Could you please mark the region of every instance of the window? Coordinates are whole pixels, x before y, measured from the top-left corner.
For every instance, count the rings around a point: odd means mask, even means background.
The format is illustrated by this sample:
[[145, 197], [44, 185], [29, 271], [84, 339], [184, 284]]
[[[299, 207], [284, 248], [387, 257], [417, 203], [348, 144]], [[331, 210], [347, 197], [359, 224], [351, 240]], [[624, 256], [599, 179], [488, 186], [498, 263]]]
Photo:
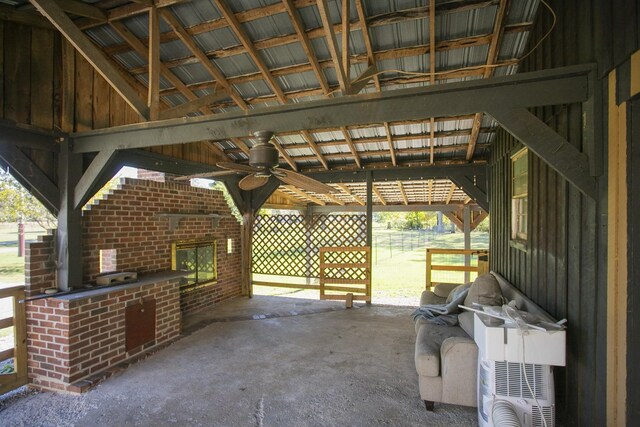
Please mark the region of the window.
[[180, 284], [181, 290], [188, 290], [215, 283], [217, 279], [216, 252], [216, 244], [215, 240], [205, 240], [201, 241], [177, 242], [172, 244], [172, 266], [173, 270], [179, 270], [188, 271], [189, 275], [183, 278]]
[[511, 157], [512, 167], [511, 193], [512, 207], [512, 217], [511, 219], [512, 223], [511, 240], [517, 243], [525, 244], [527, 240], [528, 220], [528, 151], [526, 148], [517, 152]]
[[234, 251], [233, 243], [233, 239], [229, 238], [227, 240], [227, 254], [232, 254]]

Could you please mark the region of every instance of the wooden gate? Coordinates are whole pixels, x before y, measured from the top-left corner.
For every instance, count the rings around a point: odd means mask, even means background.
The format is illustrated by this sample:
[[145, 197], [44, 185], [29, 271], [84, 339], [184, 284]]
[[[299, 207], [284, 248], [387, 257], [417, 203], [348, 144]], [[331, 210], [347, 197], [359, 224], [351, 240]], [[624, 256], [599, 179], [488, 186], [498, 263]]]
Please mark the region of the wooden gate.
[[371, 302], [371, 254], [370, 247], [323, 247], [319, 249], [320, 259], [320, 299], [329, 300], [347, 300], [352, 293], [352, 300]]
[[[480, 274], [488, 273], [488, 250], [441, 249], [431, 248], [426, 248], [426, 289], [428, 289], [436, 283], [444, 283], [461, 284], [466, 282], [465, 273], [473, 273], [472, 280]], [[467, 266], [463, 265], [464, 256], [473, 257], [476, 264]], [[446, 260], [435, 263], [433, 259], [434, 254], [436, 256], [441, 256]]]
[[[19, 302], [25, 299], [24, 286], [17, 286], [15, 287], [0, 289], [0, 302], [9, 303], [5, 305], [11, 308], [12, 315], [8, 317], [4, 317], [4, 311], [0, 311], [0, 324], [0, 343], [3, 342], [1, 337], [9, 337], [13, 336], [13, 347], [9, 348], [5, 346], [0, 347], [0, 394], [3, 394], [27, 383], [27, 356], [26, 333], [25, 306], [24, 302]], [[9, 332], [8, 336], [5, 332]]]

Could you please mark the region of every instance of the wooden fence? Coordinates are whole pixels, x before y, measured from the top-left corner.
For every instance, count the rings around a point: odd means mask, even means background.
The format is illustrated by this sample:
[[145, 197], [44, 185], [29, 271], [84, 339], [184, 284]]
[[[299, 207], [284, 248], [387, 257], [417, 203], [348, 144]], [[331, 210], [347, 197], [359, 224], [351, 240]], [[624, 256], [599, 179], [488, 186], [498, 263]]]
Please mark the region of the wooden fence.
[[0, 395], [19, 387], [27, 383], [27, 356], [26, 333], [25, 305], [23, 301], [25, 298], [24, 287], [19, 286], [8, 288], [0, 289], [0, 300], [6, 298], [12, 298], [13, 315], [10, 317], [0, 319], [0, 330], [5, 330], [12, 327], [14, 342], [14, 347], [0, 351], [0, 366], [6, 366], [4, 362], [13, 359], [13, 369], [9, 372], [0, 374]]
[[[426, 248], [426, 289], [432, 287], [434, 283], [465, 283], [467, 276], [465, 273], [474, 273], [477, 275], [488, 272], [488, 250], [441, 249]], [[465, 265], [455, 264], [451, 262], [445, 263], [434, 263], [433, 256], [444, 255], [456, 257], [468, 256], [476, 258], [475, 265]], [[454, 274], [443, 276], [441, 272], [448, 272]]]
[[353, 300], [371, 302], [371, 247], [365, 246], [361, 247], [326, 247], [320, 248], [320, 299], [329, 300]]

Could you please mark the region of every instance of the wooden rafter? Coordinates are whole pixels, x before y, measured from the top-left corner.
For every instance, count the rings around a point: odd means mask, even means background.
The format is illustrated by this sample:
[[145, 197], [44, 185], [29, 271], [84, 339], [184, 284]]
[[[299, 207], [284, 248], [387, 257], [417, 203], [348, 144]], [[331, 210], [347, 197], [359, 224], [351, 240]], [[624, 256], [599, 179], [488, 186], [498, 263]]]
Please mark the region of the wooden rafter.
[[248, 156], [249, 154], [249, 148], [243, 140], [235, 137], [230, 139], [240, 150], [241, 151]]
[[[423, 55], [431, 47], [427, 44], [400, 48], [395, 48], [368, 53], [354, 54], [350, 56], [350, 63], [366, 63], [373, 64], [378, 61]], [[492, 34], [485, 34], [445, 40], [436, 41], [436, 49], [440, 52], [465, 48], [475, 46], [488, 45], [492, 38]], [[282, 46], [299, 42], [300, 38], [297, 33], [269, 39], [254, 41], [254, 47], [259, 50]], [[245, 48], [241, 45], [209, 51], [205, 52], [210, 59], [229, 57], [243, 54]], [[284, 67], [272, 71], [274, 76], [289, 74], [312, 70], [312, 64], [297, 64], [292, 66]], [[518, 23], [504, 26], [504, 33], [513, 34], [531, 30], [531, 23]], [[166, 62], [170, 68], [191, 64], [199, 60], [191, 55]], [[126, 44], [117, 44], [105, 48], [110, 55], [124, 53], [130, 50]], [[305, 31], [309, 40], [325, 36], [322, 28]], [[240, 82], [252, 81], [262, 78], [259, 72], [242, 76]], [[335, 63], [330, 59], [318, 61], [321, 68], [333, 68]], [[178, 36], [166, 37], [167, 33], [162, 33], [161, 38], [161, 44], [177, 39]], [[193, 31], [198, 25], [185, 29], [193, 38], [203, 31]], [[145, 73], [144, 67], [132, 68], [132, 73]], [[340, 24], [336, 24], [333, 29], [340, 30]], [[140, 39], [144, 44], [148, 44], [148, 40]], [[357, 23], [352, 23], [353, 30]]]
[[341, 45], [342, 49], [341, 53], [342, 65], [342, 69], [344, 70], [345, 78], [348, 83], [349, 89], [349, 93], [351, 92], [350, 73], [350, 56], [349, 52], [350, 23], [350, 0], [344, 0], [342, 3], [342, 11], [341, 15], [342, 19], [342, 28], [341, 35], [342, 41]]
[[289, 15], [301, 45], [309, 61], [311, 67], [322, 90], [327, 94], [330, 92], [328, 83], [315, 54], [312, 48], [311, 42], [302, 22], [299, 12], [294, 4], [293, 0], [283, 0], [283, 3]]
[[[483, 65], [470, 69], [450, 70], [445, 74], [439, 74], [436, 78], [437, 81], [458, 78], [481, 76], [483, 75]], [[429, 76], [411, 76], [407, 77], [392, 77], [379, 80], [381, 87], [415, 83], [429, 82]], [[321, 95], [325, 94], [321, 88], [314, 88], [303, 90], [285, 92], [286, 99], [293, 99]], [[312, 71], [308, 64], [285, 67], [271, 71], [274, 76], [294, 74], [300, 72]], [[261, 80], [263, 79], [259, 73], [254, 73], [246, 75], [228, 78], [228, 82], [232, 84], [238, 84]], [[271, 101], [276, 100], [275, 96], [271, 95], [267, 95], [247, 100], [248, 104], [260, 104]], [[203, 82], [189, 85], [190, 88], [195, 90], [204, 89], [210, 89], [215, 85], [210, 82]], [[501, 66], [507, 66], [517, 64], [517, 59], [511, 59], [497, 62]], [[170, 95], [175, 94], [175, 90], [168, 89], [160, 92], [164, 95]], [[141, 73], [145, 68], [129, 70], [133, 73]], [[339, 89], [339, 87], [331, 87], [330, 89], [334, 90]], [[321, 61], [322, 67], [327, 62]]]
[[446, 197], [445, 204], [449, 204], [450, 203], [456, 187], [457, 186], [453, 183], [452, 183], [449, 189], [449, 191]]
[[366, 202], [352, 192], [347, 185], [343, 184], [336, 184], [341, 190], [353, 198], [353, 200], [362, 206], [366, 206]]
[[192, 54], [196, 56], [202, 65], [214, 78], [216, 82], [226, 89], [234, 102], [242, 109], [246, 111], [248, 107], [245, 101], [229, 83], [222, 73], [208, 58], [205, 54], [196, 44], [170, 10], [164, 9], [159, 12], [162, 17], [185, 45], [190, 50]]
[[404, 187], [401, 181], [398, 181], [397, 184], [398, 184], [398, 188], [400, 192], [402, 198], [405, 205], [408, 205], [409, 203]]
[[323, 196], [327, 198], [333, 202], [341, 206], [345, 206], [345, 202], [330, 194], [324, 194]]
[[[329, 86], [325, 76], [320, 66], [310, 41], [305, 30], [301, 19], [299, 13], [292, 0], [282, 0], [292, 21], [292, 24], [296, 33], [300, 39], [300, 43], [309, 60], [314, 73], [326, 97], [329, 96], [330, 92]], [[361, 167], [360, 159], [356, 150], [350, 142], [350, 136], [345, 126], [341, 129], [348, 145], [349, 145], [357, 165]], [[318, 158], [322, 159], [322, 153]]]
[[386, 201], [376, 185], [375, 184], [371, 187], [373, 187], [373, 191], [382, 204], [386, 206], [387, 205], [387, 201]]
[[336, 72], [340, 88], [344, 94], [348, 94], [350, 83], [347, 76], [340, 58], [340, 52], [339, 52], [335, 33], [327, 3], [327, 0], [318, 0], [316, 4], [322, 21], [325, 37]]
[[233, 12], [226, 3], [226, 0], [213, 0], [213, 2], [222, 15], [226, 20], [231, 29], [244, 47], [246, 52], [251, 58], [261, 73], [263, 77], [274, 93], [277, 99], [282, 103], [287, 103], [288, 101], [280, 87], [266, 65], [244, 29]]
[[[199, 110], [208, 110], [210, 115], [211, 113], [208, 106], [224, 98], [228, 98], [229, 96], [225, 89], [220, 88], [217, 92], [203, 96], [199, 98], [197, 97], [194, 99], [170, 108], [160, 111], [158, 117], [161, 120], [185, 116], [189, 113]], [[189, 93], [194, 94], [190, 90]]]
[[[489, 47], [486, 65], [492, 65], [497, 61], [499, 52], [499, 42], [504, 30], [504, 23], [509, 5], [509, 0], [500, 0], [496, 13], [492, 38]], [[466, 155], [466, 160], [470, 161], [473, 157], [475, 150], [479, 134], [479, 130], [482, 122], [483, 113], [477, 113], [474, 118], [471, 134], [469, 140], [468, 149]], [[483, 74], [484, 79], [492, 76], [495, 68], [486, 68]]]
[[284, 188], [305, 199], [322, 206], [326, 205], [326, 202], [323, 201], [294, 186], [290, 185], [285, 185]]
[[147, 105], [149, 109], [149, 116], [150, 120], [158, 120], [160, 108], [160, 93], [159, 95], [161, 69], [160, 62], [159, 15], [156, 7], [149, 8], [149, 38], [148, 61], [149, 67], [148, 90], [148, 96]]
[[[110, 23], [111, 26], [126, 43], [139, 55], [143, 57], [146, 56], [147, 48], [123, 23], [116, 21]], [[166, 65], [161, 62], [160, 65], [160, 69], [162, 76], [168, 80], [173, 85], [175, 89], [190, 101], [195, 101], [199, 99]], [[211, 114], [212, 112], [208, 107], [201, 107], [199, 110], [206, 114]], [[161, 118], [167, 118], [162, 116], [167, 113], [161, 112]], [[176, 115], [171, 116], [176, 118]]]
[[389, 151], [391, 156], [391, 159], [393, 166], [397, 166], [397, 162], [395, 149], [393, 141], [393, 136], [388, 122], [384, 122], [384, 126], [386, 134], [387, 143], [389, 147]]
[[278, 141], [276, 137], [274, 137], [270, 141], [278, 151], [280, 155], [281, 155], [294, 171], [298, 171], [298, 167], [295, 161], [287, 152]]
[[[374, 53], [373, 46], [370, 38], [369, 31], [366, 21], [366, 17], [363, 5], [361, 0], [356, 0], [355, 3], [358, 15], [359, 21], [361, 25], [361, 29], [367, 53], [367, 62], [369, 66], [375, 66], [376, 60]], [[379, 93], [381, 90], [380, 81], [378, 75], [375, 75], [373, 78], [376, 89]]]
[[310, 132], [306, 130], [300, 132], [304, 139], [320, 161], [324, 168], [328, 170], [329, 168], [328, 163], [325, 157], [318, 146]]
[[358, 167], [362, 167], [361, 160], [360, 156], [356, 147], [352, 140], [351, 136], [348, 129], [346, 127], [342, 127], [340, 128], [345, 138], [345, 141], [349, 148], [351, 152]]
[[295, 205], [300, 205], [302, 201], [295, 197], [294, 197], [287, 193], [281, 190], [277, 189], [278, 190], [275, 190], [273, 194], [276, 196], [281, 197], [291, 202]]
[[117, 69], [104, 55], [72, 21], [54, 0], [32, 0], [32, 2], [43, 16], [47, 18], [63, 35], [74, 47], [96, 70], [123, 98], [142, 118], [148, 119], [149, 115], [149, 111], [145, 102], [140, 98], [138, 93], [120, 73]]

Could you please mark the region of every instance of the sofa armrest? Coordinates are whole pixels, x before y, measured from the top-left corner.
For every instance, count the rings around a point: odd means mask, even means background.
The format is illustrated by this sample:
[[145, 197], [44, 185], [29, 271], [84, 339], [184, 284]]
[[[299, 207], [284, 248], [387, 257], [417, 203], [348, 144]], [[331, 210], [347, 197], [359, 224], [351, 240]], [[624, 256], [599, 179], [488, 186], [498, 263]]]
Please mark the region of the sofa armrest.
[[460, 286], [460, 284], [450, 283], [440, 283], [433, 286], [434, 292], [437, 296], [447, 298], [447, 297], [456, 287]]
[[446, 297], [441, 297], [437, 295], [433, 292], [429, 290], [425, 290], [422, 294], [420, 300], [420, 305], [435, 304], [444, 304], [446, 300]]
[[475, 406], [477, 393], [476, 389], [477, 379], [477, 367], [478, 347], [472, 339], [460, 337], [451, 337], [444, 340], [441, 349], [441, 371], [442, 379], [443, 401], [457, 401], [466, 406]]

